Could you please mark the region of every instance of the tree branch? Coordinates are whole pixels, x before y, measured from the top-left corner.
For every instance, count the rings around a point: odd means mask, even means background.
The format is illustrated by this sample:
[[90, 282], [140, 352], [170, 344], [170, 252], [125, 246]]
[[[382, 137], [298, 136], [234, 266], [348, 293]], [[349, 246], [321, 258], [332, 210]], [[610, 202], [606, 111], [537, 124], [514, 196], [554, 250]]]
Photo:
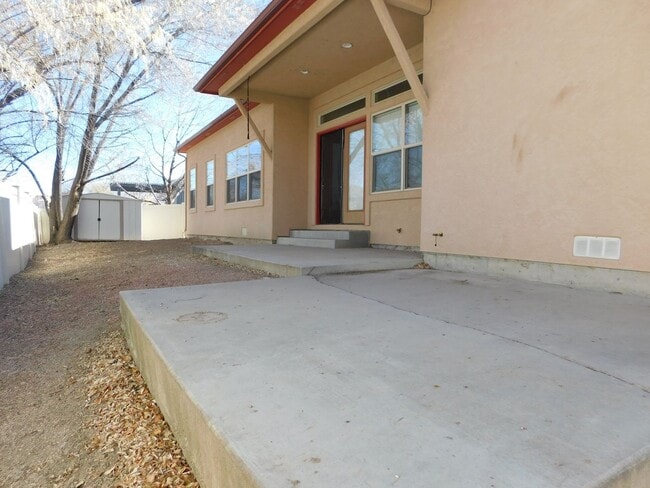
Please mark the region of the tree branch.
[[87, 179], [82, 182], [82, 185], [85, 185], [93, 181], [95, 181], [117, 173], [133, 165], [138, 162], [140, 158], [138, 157], [132, 161], [121, 167], [117, 168], [117, 169], [100, 175], [92, 178]]

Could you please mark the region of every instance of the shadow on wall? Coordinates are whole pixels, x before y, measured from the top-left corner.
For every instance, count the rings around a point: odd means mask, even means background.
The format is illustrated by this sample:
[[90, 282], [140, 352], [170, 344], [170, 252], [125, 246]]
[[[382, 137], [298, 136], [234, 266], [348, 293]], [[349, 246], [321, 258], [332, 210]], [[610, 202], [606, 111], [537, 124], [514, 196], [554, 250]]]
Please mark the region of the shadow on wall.
[[33, 204], [28, 194], [20, 192], [19, 187], [13, 186], [0, 185], [0, 288], [9, 282], [10, 277], [23, 270], [33, 255], [37, 245], [49, 243], [49, 220], [46, 212]]

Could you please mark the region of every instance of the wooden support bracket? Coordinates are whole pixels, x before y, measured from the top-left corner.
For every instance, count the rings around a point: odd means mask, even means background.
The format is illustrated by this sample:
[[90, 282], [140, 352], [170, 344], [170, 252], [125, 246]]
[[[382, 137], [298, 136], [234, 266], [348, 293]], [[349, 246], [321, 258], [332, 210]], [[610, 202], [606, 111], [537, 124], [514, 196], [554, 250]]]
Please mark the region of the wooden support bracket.
[[416, 70], [408, 54], [407, 50], [391, 17], [385, 2], [385, 0], [370, 0], [372, 5], [396, 56], [417, 101], [424, 115], [429, 113], [428, 97], [420, 81]]
[[268, 155], [270, 157], [272, 157], [272, 151], [263, 136], [263, 135], [255, 123], [251, 117], [250, 119], [248, 110], [242, 101], [235, 99], [235, 103], [244, 117], [247, 118], [253, 131], [256, 135], [264, 150]]

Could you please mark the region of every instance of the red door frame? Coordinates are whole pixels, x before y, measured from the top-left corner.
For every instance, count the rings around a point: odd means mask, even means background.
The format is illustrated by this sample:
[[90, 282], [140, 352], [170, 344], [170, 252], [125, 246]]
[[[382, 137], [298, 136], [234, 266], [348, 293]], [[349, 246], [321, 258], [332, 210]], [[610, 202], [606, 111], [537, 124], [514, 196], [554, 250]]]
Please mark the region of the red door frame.
[[317, 162], [316, 173], [316, 210], [315, 221], [316, 225], [320, 225], [321, 205], [321, 136], [339, 130], [359, 124], [363, 122], [367, 122], [366, 116], [347, 122], [337, 126], [331, 127], [317, 133], [316, 162]]

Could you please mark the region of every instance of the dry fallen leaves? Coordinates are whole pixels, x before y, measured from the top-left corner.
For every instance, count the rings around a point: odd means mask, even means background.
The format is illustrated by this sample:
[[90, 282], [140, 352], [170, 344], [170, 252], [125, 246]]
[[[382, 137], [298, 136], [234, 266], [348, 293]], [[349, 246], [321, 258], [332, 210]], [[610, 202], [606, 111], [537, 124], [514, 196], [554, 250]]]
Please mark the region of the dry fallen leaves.
[[89, 425], [96, 434], [88, 448], [117, 452], [118, 463], [104, 472], [103, 476], [113, 476], [117, 488], [145, 487], [150, 488], [177, 486], [188, 487], [200, 487], [195, 478], [170, 430], [131, 357], [120, 332], [113, 332], [96, 347], [86, 378], [87, 390], [86, 406], [94, 411]]
[[[89, 382], [95, 381], [98, 375], [115, 375], [118, 364], [94, 365], [98, 338], [109, 331], [119, 329], [120, 320], [118, 291], [258, 279], [267, 275], [240, 267], [234, 267], [204, 256], [192, 254], [192, 245], [217, 245], [221, 242], [199, 239], [181, 239], [156, 241], [72, 242], [56, 246], [40, 247], [26, 270], [13, 277], [0, 294], [0, 389], [1, 417], [5, 427], [0, 444], [0, 486], [72, 488], [81, 483], [83, 488], [107, 488], [119, 483], [123, 486], [160, 486], [175, 478], [171, 473], [166, 477], [154, 474], [154, 481], [147, 484], [146, 478], [150, 473], [125, 458], [137, 452], [122, 440], [117, 448], [118, 431], [109, 437], [108, 428], [122, 429], [119, 422], [95, 433], [87, 419], [107, 408], [106, 402], [120, 403], [106, 392], [94, 391], [98, 388], [113, 389], [107, 384], [94, 385], [88, 408], [83, 408]], [[120, 355], [105, 348], [101, 361], [117, 359]], [[137, 467], [144, 474], [138, 482], [127, 476]], [[97, 370], [87, 380], [86, 371], [92, 366]], [[132, 401], [141, 402], [141, 395], [129, 394]], [[97, 429], [107, 420], [97, 420]], [[80, 429], [81, 422], [90, 427]], [[113, 340], [123, 341], [118, 334]]]

